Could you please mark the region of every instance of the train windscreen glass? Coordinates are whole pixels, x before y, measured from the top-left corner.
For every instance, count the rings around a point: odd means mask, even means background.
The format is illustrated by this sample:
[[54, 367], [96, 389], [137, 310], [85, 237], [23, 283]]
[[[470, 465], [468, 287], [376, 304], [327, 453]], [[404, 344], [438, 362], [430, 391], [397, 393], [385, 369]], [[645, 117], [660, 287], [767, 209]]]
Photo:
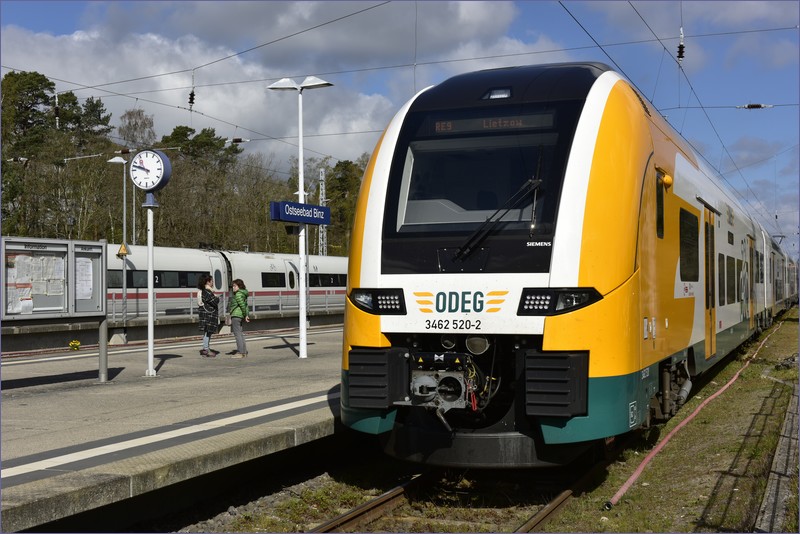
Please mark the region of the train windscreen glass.
[[[531, 106], [519, 107], [411, 113], [403, 128], [391, 172], [387, 201], [385, 236], [398, 238], [404, 235], [462, 235], [473, 231], [491, 217], [499, 219], [504, 235], [539, 235], [552, 233], [568, 147], [572, 139], [577, 112], [574, 105], [560, 103], [539, 107]], [[541, 187], [534, 188], [526, 198], [513, 197], [530, 180], [541, 180]]]

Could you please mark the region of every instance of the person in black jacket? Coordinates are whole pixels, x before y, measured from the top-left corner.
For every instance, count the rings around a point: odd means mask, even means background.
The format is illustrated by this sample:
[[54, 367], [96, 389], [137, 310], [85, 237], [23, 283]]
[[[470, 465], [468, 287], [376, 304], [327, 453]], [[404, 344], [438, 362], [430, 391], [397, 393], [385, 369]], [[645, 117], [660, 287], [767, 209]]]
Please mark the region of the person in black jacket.
[[214, 358], [220, 352], [210, 348], [211, 335], [217, 332], [219, 325], [218, 307], [220, 298], [213, 293], [213, 280], [211, 276], [207, 274], [199, 276], [198, 283], [197, 301], [199, 312], [199, 328], [203, 333], [203, 345], [200, 353], [203, 357]]

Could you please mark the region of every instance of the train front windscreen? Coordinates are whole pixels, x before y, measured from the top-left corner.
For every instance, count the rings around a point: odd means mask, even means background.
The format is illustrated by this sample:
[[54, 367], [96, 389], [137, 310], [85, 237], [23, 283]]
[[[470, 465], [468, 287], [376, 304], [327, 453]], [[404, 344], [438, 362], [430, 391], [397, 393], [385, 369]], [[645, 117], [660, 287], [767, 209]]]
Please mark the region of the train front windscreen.
[[546, 272], [549, 268], [552, 243], [567, 158], [583, 101], [533, 105], [417, 112], [408, 115], [401, 131], [390, 171], [383, 228], [382, 273], [389, 274], [451, 272]]

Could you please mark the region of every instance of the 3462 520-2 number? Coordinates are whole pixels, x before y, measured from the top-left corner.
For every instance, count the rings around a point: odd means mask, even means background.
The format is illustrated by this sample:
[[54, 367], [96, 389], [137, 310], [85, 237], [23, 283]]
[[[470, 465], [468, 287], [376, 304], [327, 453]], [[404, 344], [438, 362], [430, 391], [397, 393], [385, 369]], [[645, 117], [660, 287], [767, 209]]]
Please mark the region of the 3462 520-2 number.
[[461, 319], [430, 319], [425, 321], [425, 330], [481, 330], [481, 320]]

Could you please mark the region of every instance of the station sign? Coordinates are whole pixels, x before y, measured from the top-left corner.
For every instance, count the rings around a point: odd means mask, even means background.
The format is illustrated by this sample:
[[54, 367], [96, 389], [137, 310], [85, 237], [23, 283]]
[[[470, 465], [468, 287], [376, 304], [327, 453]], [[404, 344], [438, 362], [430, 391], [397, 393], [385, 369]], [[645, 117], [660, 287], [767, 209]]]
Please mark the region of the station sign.
[[273, 221], [292, 222], [316, 225], [330, 225], [331, 213], [330, 208], [323, 206], [283, 201], [278, 202], [270, 202], [270, 216]]

